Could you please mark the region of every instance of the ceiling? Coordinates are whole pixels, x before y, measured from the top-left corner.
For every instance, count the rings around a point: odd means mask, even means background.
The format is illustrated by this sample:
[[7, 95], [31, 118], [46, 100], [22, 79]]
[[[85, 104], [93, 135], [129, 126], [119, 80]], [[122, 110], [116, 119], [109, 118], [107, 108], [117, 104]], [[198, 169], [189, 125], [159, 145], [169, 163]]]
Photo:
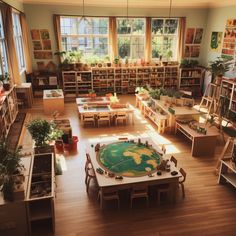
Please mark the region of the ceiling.
[[[236, 5], [236, 0], [172, 0], [172, 6], [175, 7], [186, 7], [197, 8], [204, 7], [202, 8], [219, 7]], [[140, 7], [153, 8], [168, 7], [170, 3], [170, 0], [128, 0], [129, 7]], [[89, 6], [110, 7], [123, 7], [127, 4], [127, 0], [84, 0], [85, 6]], [[22, 2], [28, 4], [36, 4], [65, 5], [81, 5], [83, 4], [83, 0], [19, 0]]]

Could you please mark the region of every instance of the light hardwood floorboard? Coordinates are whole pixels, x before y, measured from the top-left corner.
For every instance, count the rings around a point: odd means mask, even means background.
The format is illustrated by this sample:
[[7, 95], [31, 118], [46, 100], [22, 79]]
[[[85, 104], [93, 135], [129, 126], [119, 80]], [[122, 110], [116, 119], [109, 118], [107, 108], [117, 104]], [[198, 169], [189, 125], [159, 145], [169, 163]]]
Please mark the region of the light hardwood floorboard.
[[[56, 236], [74, 236], [139, 235], [151, 235], [155, 236], [178, 235], [185, 236], [189, 235], [193, 236], [206, 235], [236, 235], [236, 191], [231, 186], [217, 185], [217, 177], [213, 173], [214, 168], [218, 157], [223, 147], [220, 138], [217, 143], [216, 152], [215, 156], [193, 158], [190, 153], [191, 149], [191, 144], [183, 137], [168, 134], [162, 136], [157, 134], [156, 129], [151, 123], [143, 118], [138, 110], [135, 113], [135, 126], [130, 125], [107, 128], [103, 127], [99, 128], [83, 128], [80, 123], [77, 116], [77, 109], [75, 103], [66, 103], [65, 107], [66, 111], [64, 116], [70, 119], [73, 129], [73, 135], [79, 136], [78, 153], [71, 155], [65, 155], [67, 169], [61, 176], [57, 176], [56, 203], [55, 207], [56, 221]], [[182, 199], [181, 194], [181, 189], [179, 189], [176, 205], [164, 204], [160, 206], [155, 205], [155, 199], [151, 203], [149, 208], [145, 208], [145, 202], [140, 201], [135, 205], [134, 209], [131, 210], [125, 200], [121, 206], [121, 210], [119, 212], [115, 206], [108, 204], [106, 210], [101, 210], [97, 201], [97, 190], [93, 183], [89, 195], [87, 195], [84, 180], [85, 176], [84, 169], [86, 144], [88, 140], [106, 140], [128, 135], [146, 137], [144, 136], [152, 137], [155, 142], [160, 145], [165, 144], [167, 149], [167, 153], [172, 154], [178, 159], [178, 167], [183, 167], [187, 173], [187, 178], [185, 184], [186, 199]], [[32, 118], [41, 117], [51, 119], [50, 116], [43, 116], [42, 100], [36, 100], [32, 109], [29, 111]], [[23, 143], [25, 148], [29, 148], [33, 144], [27, 131]], [[128, 101], [134, 105], [134, 96], [121, 96], [121, 100], [125, 102]]]

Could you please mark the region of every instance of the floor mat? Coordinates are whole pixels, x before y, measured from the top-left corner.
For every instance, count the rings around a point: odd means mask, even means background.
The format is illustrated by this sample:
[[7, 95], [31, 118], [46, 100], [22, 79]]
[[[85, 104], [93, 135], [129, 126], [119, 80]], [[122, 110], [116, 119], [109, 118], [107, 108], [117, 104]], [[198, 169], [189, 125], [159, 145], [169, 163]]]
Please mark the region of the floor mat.
[[10, 149], [15, 150], [18, 144], [21, 133], [24, 123], [26, 117], [26, 113], [20, 113], [22, 112], [18, 113], [16, 118], [9, 131], [7, 138], [7, 142]]

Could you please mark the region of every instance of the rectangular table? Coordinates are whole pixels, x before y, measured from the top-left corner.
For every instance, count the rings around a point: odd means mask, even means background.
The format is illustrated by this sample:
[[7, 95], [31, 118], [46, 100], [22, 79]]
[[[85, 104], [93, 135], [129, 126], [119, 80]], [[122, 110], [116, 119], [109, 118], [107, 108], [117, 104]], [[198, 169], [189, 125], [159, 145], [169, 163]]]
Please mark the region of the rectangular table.
[[109, 98], [105, 97], [97, 97], [93, 98], [85, 97], [83, 98], [76, 98], [76, 104], [79, 106], [86, 104], [89, 105], [110, 105], [110, 103], [111, 103]]
[[219, 134], [220, 133], [213, 128], [208, 125], [206, 127], [207, 131], [206, 135], [198, 132], [192, 129], [187, 125], [189, 124], [182, 124], [178, 122], [176, 122], [176, 126], [175, 128], [177, 133], [178, 130], [182, 133], [189, 139], [192, 141], [192, 147], [191, 152], [192, 156], [199, 156], [210, 155], [214, 155], [214, 153], [217, 137]]
[[[179, 178], [182, 176], [174, 165], [174, 163], [171, 163], [171, 171], [178, 171], [178, 175], [172, 176], [170, 172], [162, 171], [162, 175], [158, 176], [155, 172], [152, 177], [147, 176], [149, 175], [138, 177], [125, 177], [124, 176], [122, 180], [116, 180], [114, 177], [112, 178], [104, 174], [102, 175], [96, 172], [97, 167], [98, 168], [104, 168], [98, 163], [97, 159], [97, 155], [94, 148], [97, 143], [94, 143], [90, 142], [88, 147], [87, 150], [90, 155], [91, 160], [93, 168], [94, 168], [98, 184], [100, 188], [112, 187], [116, 187], [118, 191], [119, 190], [124, 189], [128, 189], [132, 188], [132, 185], [134, 185], [138, 183], [143, 183], [149, 186], [154, 185], [166, 184], [170, 184], [172, 190], [171, 193], [171, 198], [174, 203], [176, 198], [176, 193], [178, 186], [179, 182]], [[141, 140], [144, 144], [147, 140], [149, 144], [150, 144], [157, 150], [160, 152], [159, 149], [153, 142], [150, 138], [142, 138]], [[100, 142], [100, 145], [112, 143], [111, 141], [109, 142]], [[162, 158], [166, 159], [169, 157], [165, 156]]]
[[53, 90], [44, 90], [43, 93], [43, 99], [44, 113], [47, 114], [51, 114], [56, 111], [57, 111], [61, 114], [65, 113], [64, 112], [64, 97], [62, 89], [57, 89]]
[[82, 106], [78, 106], [78, 111], [79, 117], [83, 116], [83, 114], [88, 113], [94, 113], [96, 116], [98, 113], [107, 112], [112, 116], [113, 116], [118, 112], [126, 112], [128, 114], [132, 124], [134, 124], [134, 109], [130, 104], [125, 108], [113, 108], [109, 105], [100, 105], [96, 106], [96, 105], [89, 106], [86, 108]]

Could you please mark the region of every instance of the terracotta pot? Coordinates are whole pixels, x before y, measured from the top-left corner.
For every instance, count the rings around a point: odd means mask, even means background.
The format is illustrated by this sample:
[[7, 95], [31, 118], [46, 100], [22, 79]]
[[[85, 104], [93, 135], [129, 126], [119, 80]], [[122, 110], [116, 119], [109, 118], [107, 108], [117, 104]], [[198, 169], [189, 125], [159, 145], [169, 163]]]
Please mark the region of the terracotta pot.
[[8, 83], [4, 84], [3, 83], [3, 87], [5, 91], [9, 91], [10, 89], [10, 84]]

